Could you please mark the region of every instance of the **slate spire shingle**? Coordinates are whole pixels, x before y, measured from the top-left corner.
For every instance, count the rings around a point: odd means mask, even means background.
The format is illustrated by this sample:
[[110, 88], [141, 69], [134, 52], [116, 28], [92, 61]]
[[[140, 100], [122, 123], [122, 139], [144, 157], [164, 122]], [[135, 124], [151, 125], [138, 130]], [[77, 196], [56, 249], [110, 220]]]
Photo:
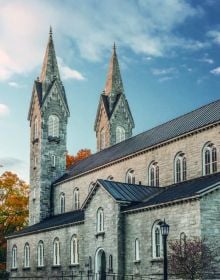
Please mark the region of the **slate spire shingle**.
[[51, 82], [56, 78], [60, 80], [60, 76], [57, 62], [55, 50], [54, 45], [52, 32], [52, 28], [50, 27], [48, 44], [47, 45], [46, 51], [44, 59], [41, 73], [40, 77], [40, 81], [43, 82]]
[[110, 107], [112, 107], [111, 105], [113, 105], [117, 96], [117, 94], [121, 94], [124, 92], [122, 79], [121, 76], [120, 69], [119, 65], [116, 50], [116, 46], [114, 42], [112, 54], [110, 61], [107, 77], [105, 87], [105, 95], [109, 96], [110, 101]]

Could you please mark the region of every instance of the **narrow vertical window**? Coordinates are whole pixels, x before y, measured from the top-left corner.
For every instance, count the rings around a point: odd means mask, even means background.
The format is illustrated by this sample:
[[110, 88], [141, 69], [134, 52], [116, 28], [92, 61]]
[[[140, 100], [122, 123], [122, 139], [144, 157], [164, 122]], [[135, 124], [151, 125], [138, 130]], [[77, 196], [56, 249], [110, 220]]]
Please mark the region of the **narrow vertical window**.
[[185, 251], [186, 247], [185, 249], [186, 245], [186, 235], [183, 231], [180, 235], [180, 253], [183, 258], [185, 255]]
[[56, 165], [56, 157], [57, 156], [53, 155], [51, 157], [51, 163], [52, 167], [54, 167], [55, 169]]
[[61, 214], [65, 212], [65, 195], [66, 194], [62, 193], [60, 195], [60, 212]]
[[26, 243], [24, 249], [24, 266], [25, 268], [29, 268], [30, 266], [30, 247], [28, 243]]
[[149, 166], [148, 172], [149, 184], [151, 186], [159, 186], [159, 167], [157, 162], [153, 161]]
[[111, 255], [109, 255], [109, 272], [112, 273], [113, 271], [113, 256]]
[[75, 210], [79, 209], [79, 190], [80, 189], [76, 188], [73, 193], [73, 209]]
[[125, 129], [123, 127], [119, 126], [117, 126], [116, 129], [116, 143], [118, 143], [125, 140]]
[[58, 116], [54, 115], [50, 115], [48, 121], [48, 136], [53, 137], [59, 137], [59, 120]]
[[174, 179], [175, 183], [178, 183], [183, 181], [187, 179], [187, 172], [186, 157], [184, 153], [180, 152], [175, 156], [174, 163]]
[[135, 261], [139, 261], [140, 259], [140, 247], [139, 240], [137, 237], [135, 240]]
[[162, 237], [160, 227], [161, 221], [156, 221], [153, 226], [152, 231], [152, 254], [153, 258], [160, 258], [162, 255]]
[[203, 150], [203, 174], [206, 175], [213, 174], [211, 173], [217, 172], [217, 150], [213, 143], [208, 142], [204, 147]]
[[15, 244], [12, 248], [12, 269], [16, 269], [17, 267], [17, 247]]
[[89, 264], [88, 262], [89, 266], [89, 272], [92, 272], [92, 258], [93, 257], [89, 256]]
[[56, 266], [60, 265], [60, 243], [58, 238], [55, 238], [53, 245], [53, 265]]
[[98, 234], [100, 232], [104, 232], [104, 213], [102, 208], [99, 208], [97, 212], [97, 230]]
[[134, 170], [130, 169], [129, 169], [126, 174], [126, 178], [125, 179], [126, 183], [131, 184], [135, 184], [135, 177]]
[[100, 132], [100, 150], [104, 149], [105, 147], [105, 131], [103, 127]]
[[73, 235], [72, 239], [71, 240], [71, 264], [78, 264], [79, 260], [79, 242], [77, 236], [78, 235]]
[[43, 267], [44, 265], [44, 245], [43, 241], [39, 241], [37, 249], [37, 263], [38, 267]]
[[38, 137], [38, 121], [37, 117], [35, 117], [34, 122], [34, 139], [37, 139]]

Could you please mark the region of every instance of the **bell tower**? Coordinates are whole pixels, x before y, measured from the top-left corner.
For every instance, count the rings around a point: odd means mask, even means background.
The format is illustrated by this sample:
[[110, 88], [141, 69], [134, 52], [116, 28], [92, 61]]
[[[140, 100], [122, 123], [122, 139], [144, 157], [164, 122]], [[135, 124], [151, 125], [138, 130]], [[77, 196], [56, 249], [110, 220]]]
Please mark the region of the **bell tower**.
[[120, 142], [132, 136], [132, 130], [134, 127], [134, 122], [129, 106], [128, 102], [125, 95], [118, 61], [115, 44], [114, 43], [112, 55], [110, 61], [105, 87], [100, 97], [94, 128], [95, 132], [96, 132], [97, 146], [98, 151]]
[[40, 77], [35, 80], [34, 82], [28, 117], [30, 125], [30, 185], [29, 208], [29, 225], [37, 223], [50, 216], [52, 211], [51, 207], [51, 185], [54, 180], [65, 172], [66, 166], [66, 135], [67, 123], [69, 115], [69, 110], [65, 90], [60, 77], [55, 51], [52, 33], [52, 29], [50, 27], [49, 37]]

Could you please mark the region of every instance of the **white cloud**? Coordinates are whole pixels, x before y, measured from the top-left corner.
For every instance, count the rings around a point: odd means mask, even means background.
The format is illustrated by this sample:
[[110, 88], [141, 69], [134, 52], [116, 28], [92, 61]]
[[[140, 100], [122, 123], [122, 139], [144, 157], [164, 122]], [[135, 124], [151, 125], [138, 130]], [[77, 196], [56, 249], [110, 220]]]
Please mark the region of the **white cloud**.
[[97, 61], [102, 59], [106, 51], [110, 49], [114, 40], [121, 47], [127, 47], [136, 53], [151, 57], [162, 56], [170, 52], [171, 49], [179, 47], [187, 49], [191, 51], [202, 48], [206, 45], [201, 42], [179, 37], [173, 33], [174, 29], [181, 25], [189, 18], [199, 16], [202, 14], [201, 10], [192, 6], [185, 0], [165, 0], [143, 1], [145, 0], [134, 1], [120, 0], [120, 10], [118, 7], [118, 0], [113, 0], [109, 1], [105, 0], [101, 1], [92, 0], [88, 1], [53, 1], [35, 0], [31, 1], [25, 0], [1, 1], [0, 17], [1, 21], [0, 40], [0, 80], [7, 80], [14, 74], [22, 74], [27, 73], [42, 63], [42, 59], [45, 49], [45, 41], [47, 40], [49, 25], [53, 25], [57, 54], [66, 61], [68, 60], [68, 65], [64, 70], [66, 77], [79, 79], [83, 78], [72, 69], [72, 61], [74, 61], [74, 56], [77, 52], [84, 58], [91, 61]]
[[6, 171], [10, 171], [18, 175], [19, 177], [27, 182], [29, 181], [29, 176], [27, 173], [28, 168], [28, 164], [22, 160], [17, 158], [11, 157], [3, 157], [1, 158], [0, 159], [0, 174], [4, 173]]
[[216, 76], [220, 75], [220, 67], [218, 67], [210, 71], [210, 73], [216, 75]]
[[207, 34], [211, 39], [212, 37], [213, 42], [217, 44], [220, 44], [220, 31], [218, 30], [210, 30]]
[[58, 57], [58, 63], [60, 71], [61, 77], [64, 80], [70, 79], [79, 80], [85, 80], [85, 77], [78, 71], [71, 68], [64, 64], [63, 60], [62, 59]]
[[204, 62], [209, 64], [213, 64], [214, 62], [214, 60], [210, 58], [205, 57], [198, 60], [201, 62]]
[[9, 82], [8, 85], [15, 88], [24, 88], [25, 86], [26, 85], [20, 84], [19, 84], [16, 82]]
[[165, 77], [161, 77], [159, 80], [159, 82], [163, 82], [168, 81], [173, 79], [173, 77], [167, 76], [163, 76]]
[[10, 111], [8, 106], [4, 104], [0, 104], [0, 118], [7, 116], [9, 114], [9, 110]]
[[169, 68], [155, 68], [151, 70], [153, 75], [158, 76], [160, 76], [170, 74], [176, 74], [177, 72], [177, 70], [175, 68], [171, 67]]

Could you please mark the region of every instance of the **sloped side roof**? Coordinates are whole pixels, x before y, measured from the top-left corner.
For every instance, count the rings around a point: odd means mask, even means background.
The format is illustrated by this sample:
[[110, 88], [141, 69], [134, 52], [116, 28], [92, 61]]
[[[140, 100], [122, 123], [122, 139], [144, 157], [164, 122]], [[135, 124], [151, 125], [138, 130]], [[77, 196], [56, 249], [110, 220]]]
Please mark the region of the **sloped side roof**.
[[212, 124], [216, 123], [220, 121], [220, 100], [211, 103], [193, 111], [158, 126], [128, 139], [94, 154], [87, 158], [71, 166], [67, 173], [54, 182], [57, 183], [70, 178], [81, 174], [88, 171], [124, 157], [145, 149], [149, 148], [182, 135]]
[[129, 206], [124, 209], [125, 211], [132, 210], [142, 208], [149, 206], [158, 205], [178, 200], [185, 199], [200, 195], [206, 191], [219, 184], [220, 186], [220, 173], [216, 173], [211, 175], [201, 177], [176, 184], [164, 188], [160, 188], [164, 190], [163, 191], [146, 201], [133, 206]]
[[18, 232], [16, 232], [6, 237], [9, 238], [10, 238], [22, 235], [29, 234], [34, 233], [32, 232], [40, 231], [55, 227], [58, 227], [74, 223], [79, 222], [84, 220], [84, 211], [80, 210], [76, 210], [76, 211], [69, 212], [54, 216], [50, 218], [46, 219], [39, 223], [29, 226]]
[[152, 195], [161, 191], [161, 188], [157, 187], [152, 187], [134, 184], [130, 184], [112, 181], [99, 179], [98, 182], [113, 196], [115, 200], [123, 202], [140, 202], [147, 198], [147, 197], [151, 197]]

